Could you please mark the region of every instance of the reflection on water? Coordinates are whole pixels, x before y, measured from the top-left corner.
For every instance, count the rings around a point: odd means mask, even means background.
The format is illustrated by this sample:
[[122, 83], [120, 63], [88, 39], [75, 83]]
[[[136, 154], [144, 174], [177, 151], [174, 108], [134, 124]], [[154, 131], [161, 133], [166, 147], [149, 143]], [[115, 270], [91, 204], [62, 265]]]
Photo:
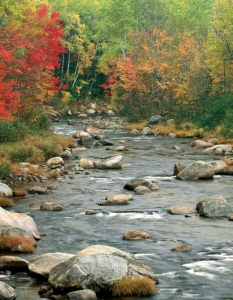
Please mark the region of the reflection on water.
[[[232, 297], [231, 283], [233, 270], [233, 246], [232, 229], [233, 223], [225, 219], [207, 219], [196, 216], [189, 218], [179, 215], [167, 215], [167, 209], [174, 205], [183, 205], [195, 208], [197, 202], [209, 196], [217, 194], [223, 196], [229, 203], [233, 203], [232, 192], [233, 176], [217, 176], [212, 180], [189, 182], [180, 181], [168, 176], [173, 174], [174, 164], [179, 161], [186, 166], [197, 159], [205, 161], [222, 158], [203, 155], [200, 150], [194, 149], [190, 146], [192, 139], [172, 139], [165, 137], [135, 137], [122, 130], [118, 132], [109, 131], [105, 133], [117, 146], [120, 139], [125, 139], [125, 146], [130, 150], [124, 153], [122, 170], [102, 171], [94, 172], [90, 175], [83, 175], [75, 174], [74, 179], [60, 178], [52, 184], [58, 188], [48, 195], [37, 195], [29, 196], [20, 202], [14, 207], [14, 211], [28, 213], [35, 221], [40, 232], [45, 234], [38, 243], [36, 253], [29, 255], [20, 255], [28, 260], [35, 256], [49, 252], [60, 252], [75, 253], [89, 246], [96, 244], [102, 244], [116, 247], [133, 254], [140, 261], [149, 265], [160, 278], [157, 294], [149, 299], [155, 300], [172, 299], [222, 299]], [[143, 195], [134, 195], [132, 191], [123, 190], [124, 183], [136, 177], [140, 177], [151, 180], [155, 180], [160, 189], [151, 193]], [[134, 199], [126, 206], [98, 206], [97, 203], [104, 200], [107, 195], [132, 193]], [[37, 204], [46, 201], [56, 201], [64, 207], [64, 211], [56, 212], [50, 212], [40, 211], [36, 205], [31, 209], [30, 204]], [[151, 238], [145, 241], [128, 241], [121, 239], [127, 230], [139, 230], [147, 232]], [[114, 152], [103, 147], [93, 148], [81, 153], [80, 157], [96, 158]], [[54, 129], [57, 133], [71, 136], [78, 128], [59, 123], [54, 125]], [[190, 252], [180, 253], [170, 250], [179, 244], [184, 244], [192, 248]], [[26, 287], [28, 299], [40, 299], [33, 289]], [[26, 299], [25, 290], [21, 286], [17, 300]], [[100, 214], [86, 216], [85, 212], [92, 209], [99, 210]], [[172, 146], [179, 146], [181, 150], [172, 149]], [[164, 150], [158, 151], [158, 146]]]

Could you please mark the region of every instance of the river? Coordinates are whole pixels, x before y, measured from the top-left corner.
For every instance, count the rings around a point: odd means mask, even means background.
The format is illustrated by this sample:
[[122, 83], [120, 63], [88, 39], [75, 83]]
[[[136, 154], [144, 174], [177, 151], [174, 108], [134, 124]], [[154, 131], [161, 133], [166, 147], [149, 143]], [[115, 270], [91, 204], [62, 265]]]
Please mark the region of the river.
[[[197, 216], [187, 218], [183, 215], [171, 215], [167, 213], [168, 208], [174, 205], [183, 205], [195, 208], [197, 202], [209, 196], [216, 195], [222, 195], [228, 202], [233, 204], [232, 190], [233, 182], [233, 176], [215, 176], [213, 180], [185, 181], [176, 180], [172, 175], [175, 162], [187, 165], [196, 160], [221, 160], [222, 156], [211, 156], [202, 154], [202, 150], [191, 148], [192, 139], [183, 139], [160, 136], [134, 136], [124, 129], [118, 130], [106, 130], [105, 134], [115, 145], [119, 145], [119, 140], [125, 140], [125, 145], [129, 150], [124, 153], [122, 170], [102, 170], [88, 174], [75, 174], [73, 179], [68, 177], [58, 179], [49, 184], [55, 188], [50, 195], [31, 195], [19, 200], [13, 211], [26, 213], [32, 217], [37, 225], [39, 232], [46, 235], [42, 237], [34, 254], [19, 254], [23, 258], [29, 260], [35, 256], [50, 252], [64, 252], [73, 254], [91, 245], [100, 244], [115, 247], [132, 254], [140, 261], [150, 266], [159, 277], [160, 281], [157, 287], [157, 292], [150, 300], [179, 299], [217, 299], [233, 299], [232, 287], [233, 271], [233, 223], [224, 218], [210, 219]], [[128, 206], [98, 206], [97, 202], [102, 201], [109, 195], [130, 193], [122, 188], [130, 180], [138, 177], [151, 180], [156, 179], [160, 190], [142, 195], [135, 195], [130, 191], [134, 198]], [[26, 284], [17, 285], [17, 300], [34, 300], [41, 299], [38, 294], [40, 283], [33, 281]], [[56, 201], [64, 207], [64, 211], [56, 212], [42, 211], [30, 208], [30, 204], [39, 204], [45, 201]], [[138, 230], [147, 232], [150, 236], [149, 240], [139, 241], [127, 241], [122, 239], [124, 233], [129, 230]], [[92, 147], [79, 156], [94, 159], [114, 152], [104, 147]], [[55, 132], [66, 136], [70, 136], [81, 128], [75, 126], [67, 125], [66, 122], [59, 122], [53, 125]], [[188, 245], [192, 250], [188, 252], [176, 252], [171, 249], [180, 244]], [[101, 213], [97, 215], [86, 215], [85, 211], [97, 208]], [[179, 149], [173, 149], [175, 145]]]

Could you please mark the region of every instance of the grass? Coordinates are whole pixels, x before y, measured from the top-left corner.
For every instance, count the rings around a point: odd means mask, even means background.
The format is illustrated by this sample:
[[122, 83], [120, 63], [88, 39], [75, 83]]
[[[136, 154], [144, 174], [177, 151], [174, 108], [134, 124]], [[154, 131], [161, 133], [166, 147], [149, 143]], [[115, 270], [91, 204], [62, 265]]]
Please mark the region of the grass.
[[139, 121], [136, 123], [134, 123], [124, 122], [123, 125], [124, 126], [129, 130], [138, 129], [136, 130], [142, 131], [145, 126], [146, 128], [147, 121], [143, 120], [144, 121]]
[[4, 236], [0, 238], [0, 250], [4, 251], [5, 250], [10, 250], [15, 247], [20, 246], [25, 253], [32, 253], [35, 251], [36, 247], [35, 246], [35, 242], [31, 239], [26, 237], [22, 237], [11, 235], [13, 236]]
[[73, 138], [67, 138], [62, 136], [56, 135], [52, 131], [48, 131], [40, 134], [28, 135], [23, 140], [12, 142], [6, 142], [0, 144], [0, 180], [6, 178], [10, 173], [15, 176], [20, 175], [23, 168], [27, 176], [28, 174], [35, 175], [43, 175], [40, 170], [30, 165], [28, 171], [26, 171], [27, 167], [25, 167], [19, 164], [21, 162], [28, 162], [32, 164], [35, 164], [43, 162], [52, 157], [61, 155], [61, 154], [65, 148], [73, 148], [77, 146]]
[[111, 291], [113, 296], [116, 297], [137, 296], [150, 296], [156, 293], [156, 285], [154, 281], [146, 277], [138, 278], [131, 278], [125, 277], [121, 279], [123, 280], [117, 282], [112, 285]]
[[0, 206], [3, 207], [12, 207], [14, 204], [13, 200], [12, 200], [8, 197], [4, 196], [0, 196]]
[[26, 190], [13, 190], [13, 196], [18, 197], [26, 196], [28, 193]]

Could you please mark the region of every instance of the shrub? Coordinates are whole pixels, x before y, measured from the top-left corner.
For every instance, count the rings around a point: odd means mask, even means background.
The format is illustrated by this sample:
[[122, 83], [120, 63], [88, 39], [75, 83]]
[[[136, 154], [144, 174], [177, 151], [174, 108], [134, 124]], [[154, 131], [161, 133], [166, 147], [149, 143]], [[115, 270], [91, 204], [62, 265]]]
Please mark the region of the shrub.
[[13, 235], [11, 236], [4, 236], [0, 238], [0, 250], [10, 250], [14, 247], [21, 246], [24, 252], [29, 253], [33, 253], [35, 250], [35, 243], [32, 239], [25, 237], [13, 236]]
[[8, 176], [10, 172], [11, 163], [10, 160], [3, 156], [2, 158], [1, 155], [2, 154], [0, 150], [0, 180]]
[[21, 196], [25, 196], [29, 193], [25, 190], [13, 190], [13, 196], [17, 197], [18, 196], [23, 197]]
[[3, 207], [10, 207], [14, 205], [14, 202], [8, 197], [4, 196], [0, 196], [0, 206]]
[[28, 133], [28, 129], [26, 125], [22, 122], [21, 121], [9, 122], [5, 122], [1, 121], [0, 124], [0, 141], [1, 143], [10, 142], [14, 142], [23, 139]]
[[146, 277], [138, 278], [131, 278], [125, 277], [119, 281], [113, 284], [111, 288], [112, 295], [116, 297], [137, 296], [150, 296], [156, 293], [156, 285], [154, 281]]

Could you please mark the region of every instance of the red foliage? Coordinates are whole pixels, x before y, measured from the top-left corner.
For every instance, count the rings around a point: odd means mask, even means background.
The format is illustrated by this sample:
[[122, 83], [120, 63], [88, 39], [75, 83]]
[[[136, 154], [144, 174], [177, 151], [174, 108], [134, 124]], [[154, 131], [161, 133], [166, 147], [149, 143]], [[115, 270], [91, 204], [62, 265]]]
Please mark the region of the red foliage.
[[34, 12], [28, 12], [20, 26], [16, 27], [10, 26], [6, 28], [0, 27], [0, 118], [7, 119], [18, 110], [18, 112], [28, 110], [41, 103], [55, 94], [60, 88], [67, 88], [67, 86], [59, 86], [59, 79], [54, 77], [54, 71], [59, 65], [59, 55], [65, 52], [65, 48], [60, 44], [63, 37], [61, 22], [61, 18], [59, 17], [59, 13], [55, 12], [48, 14], [48, 5], [42, 5], [38, 11]]

